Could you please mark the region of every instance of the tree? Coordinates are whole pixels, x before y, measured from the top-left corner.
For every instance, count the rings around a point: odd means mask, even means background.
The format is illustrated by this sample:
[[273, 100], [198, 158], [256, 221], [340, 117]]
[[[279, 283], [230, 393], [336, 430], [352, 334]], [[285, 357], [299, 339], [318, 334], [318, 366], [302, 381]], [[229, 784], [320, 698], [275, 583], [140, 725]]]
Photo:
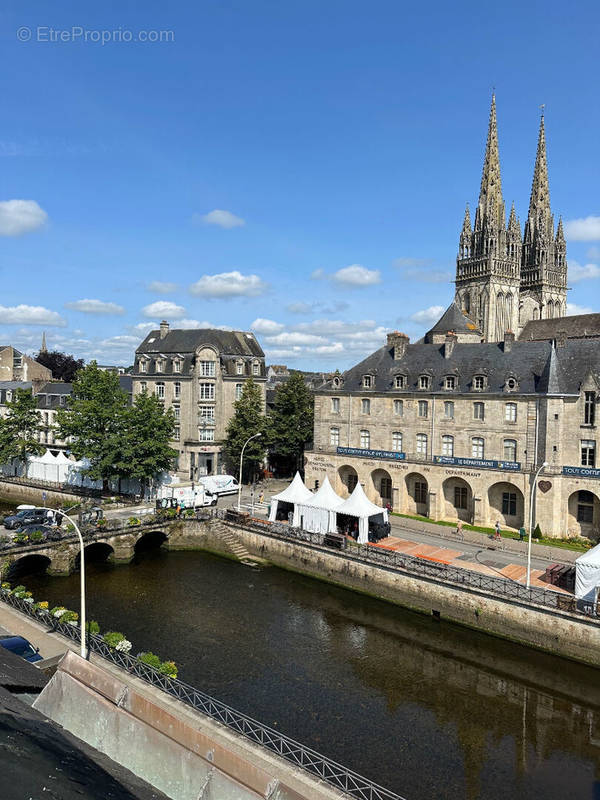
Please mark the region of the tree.
[[260, 437], [249, 442], [244, 451], [243, 478], [249, 479], [255, 475], [265, 454], [265, 422], [263, 397], [259, 385], [250, 378], [246, 381], [241, 396], [234, 404], [235, 413], [228, 425], [224, 450], [229, 468], [234, 475], [238, 475], [240, 455], [245, 442], [253, 435], [261, 433]]
[[77, 373], [67, 408], [57, 410], [56, 417], [61, 438], [71, 437], [70, 449], [77, 458], [87, 458], [91, 462], [86, 474], [94, 480], [102, 480], [104, 489], [108, 491], [108, 482], [111, 477], [125, 477], [131, 469], [125, 457], [128, 402], [127, 394], [120, 388], [118, 375], [98, 369], [97, 362], [93, 361]]
[[157, 473], [172, 469], [174, 460], [179, 453], [168, 445], [173, 436], [175, 417], [171, 407], [165, 412], [164, 406], [156, 395], [143, 392], [136, 396], [133, 406], [129, 408], [126, 417], [126, 429], [124, 438], [122, 460], [129, 465], [127, 475], [140, 481], [143, 491], [149, 482]]
[[71, 355], [57, 351], [40, 351], [35, 358], [36, 361], [51, 370], [54, 379], [66, 382], [73, 382], [78, 371], [84, 367], [84, 359], [76, 359]]
[[313, 435], [314, 403], [312, 394], [308, 388], [301, 373], [292, 373], [289, 379], [278, 387], [275, 394], [274, 408], [268, 418], [269, 438], [269, 443], [272, 449], [272, 458], [280, 463], [281, 467], [288, 473], [301, 466], [306, 443], [312, 441]]
[[16, 458], [26, 466], [30, 455], [40, 455], [45, 452], [46, 446], [38, 441], [38, 435], [41, 429], [39, 412], [36, 399], [29, 390], [17, 389], [13, 400], [6, 403], [8, 413], [5, 418], [0, 420], [0, 463], [5, 464]]

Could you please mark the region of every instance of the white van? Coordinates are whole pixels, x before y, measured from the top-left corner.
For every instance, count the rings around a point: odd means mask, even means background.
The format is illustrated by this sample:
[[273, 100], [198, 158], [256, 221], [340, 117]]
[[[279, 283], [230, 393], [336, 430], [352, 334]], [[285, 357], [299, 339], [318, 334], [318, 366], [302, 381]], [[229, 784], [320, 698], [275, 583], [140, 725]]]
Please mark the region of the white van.
[[215, 475], [213, 476], [201, 477], [199, 480], [204, 486], [207, 491], [220, 496], [230, 494], [237, 494], [239, 487], [238, 479], [230, 475]]
[[157, 501], [166, 501], [175, 500], [181, 505], [187, 508], [195, 508], [216, 505], [218, 499], [216, 494], [212, 492], [201, 483], [193, 485], [191, 484], [179, 484], [168, 486], [161, 486], [158, 491], [157, 496]]

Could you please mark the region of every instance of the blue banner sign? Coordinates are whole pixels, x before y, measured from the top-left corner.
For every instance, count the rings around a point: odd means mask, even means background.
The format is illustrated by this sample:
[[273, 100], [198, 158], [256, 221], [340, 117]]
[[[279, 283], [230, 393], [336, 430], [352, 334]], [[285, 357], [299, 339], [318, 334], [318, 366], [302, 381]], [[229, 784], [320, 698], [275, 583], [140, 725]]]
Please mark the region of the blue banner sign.
[[597, 479], [600, 478], [600, 469], [594, 468], [585, 467], [567, 466], [563, 466], [562, 473], [564, 475], [569, 475], [581, 477], [585, 477]]
[[402, 460], [406, 458], [405, 453], [394, 451], [387, 451], [364, 449], [357, 448], [337, 447], [337, 454], [342, 455], [357, 456], [359, 457], [392, 460]]
[[460, 458], [444, 456], [434, 456], [434, 462], [440, 464], [474, 468], [491, 469], [514, 471], [519, 471], [521, 468], [521, 462], [516, 462], [502, 461], [478, 459], [474, 458]]

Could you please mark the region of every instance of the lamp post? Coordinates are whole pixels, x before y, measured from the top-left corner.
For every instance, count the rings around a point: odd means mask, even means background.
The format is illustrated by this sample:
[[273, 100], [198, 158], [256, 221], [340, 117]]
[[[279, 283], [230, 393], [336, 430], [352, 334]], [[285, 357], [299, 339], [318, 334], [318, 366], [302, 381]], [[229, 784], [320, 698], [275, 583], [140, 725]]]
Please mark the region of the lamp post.
[[240, 456], [239, 477], [238, 494], [237, 511], [240, 512], [241, 510], [241, 497], [242, 479], [242, 475], [243, 457], [244, 451], [249, 442], [256, 438], [261, 436], [262, 434], [259, 432], [248, 438], [244, 444], [242, 448]]
[[529, 530], [527, 556], [526, 586], [529, 590], [530, 587], [531, 567], [531, 558], [532, 538], [534, 514], [534, 503], [535, 491], [538, 478], [543, 469], [547, 467], [549, 463], [545, 462], [538, 468], [532, 484], [530, 498], [530, 509]]

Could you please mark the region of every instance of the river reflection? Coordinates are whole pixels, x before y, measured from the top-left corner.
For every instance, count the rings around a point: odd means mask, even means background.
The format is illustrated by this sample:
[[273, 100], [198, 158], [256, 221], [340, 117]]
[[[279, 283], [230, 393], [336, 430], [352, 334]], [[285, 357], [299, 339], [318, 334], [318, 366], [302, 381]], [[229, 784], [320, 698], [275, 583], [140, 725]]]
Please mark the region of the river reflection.
[[[150, 649], [179, 663], [180, 677], [412, 800], [539, 798], [597, 798], [600, 757], [600, 674], [596, 671], [415, 614], [393, 606], [275, 568], [257, 570], [204, 553], [154, 551], [127, 567], [88, 565], [88, 616], [99, 621], [103, 630], [122, 630], [133, 642], [135, 651]], [[78, 574], [67, 578], [29, 577], [23, 580], [37, 597], [78, 609]]]

